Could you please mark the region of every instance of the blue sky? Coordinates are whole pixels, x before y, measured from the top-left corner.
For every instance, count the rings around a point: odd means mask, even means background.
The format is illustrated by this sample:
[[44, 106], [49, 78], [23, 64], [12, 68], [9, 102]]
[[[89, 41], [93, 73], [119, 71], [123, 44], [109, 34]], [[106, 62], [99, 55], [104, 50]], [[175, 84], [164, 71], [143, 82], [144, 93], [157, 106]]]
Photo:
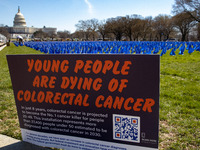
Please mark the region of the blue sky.
[[175, 0], [0, 0], [0, 24], [8, 25], [9, 26], [13, 26], [13, 21], [16, 14], [18, 10], [18, 6], [20, 6], [21, 12], [24, 16], [28, 27], [34, 26], [40, 28], [44, 26], [49, 27], [55, 27], [59, 30], [68, 30], [72, 32], [76, 30], [75, 24], [77, 24], [79, 20], [85, 20], [95, 18], [99, 20], [103, 20], [108, 18], [136, 14], [140, 15], [144, 17], [150, 16], [154, 17], [160, 14], [164, 14], [171, 15], [172, 6]]

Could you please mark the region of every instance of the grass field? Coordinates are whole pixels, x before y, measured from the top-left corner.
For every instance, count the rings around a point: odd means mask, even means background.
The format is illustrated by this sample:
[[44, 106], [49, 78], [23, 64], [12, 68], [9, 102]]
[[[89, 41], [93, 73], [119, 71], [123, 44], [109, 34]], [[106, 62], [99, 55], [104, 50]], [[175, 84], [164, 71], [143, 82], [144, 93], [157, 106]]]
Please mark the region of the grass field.
[[[169, 52], [161, 57], [160, 74], [160, 122], [159, 145], [159, 149], [170, 150], [193, 150], [200, 149], [200, 52], [195, 51], [191, 54], [187, 54], [187, 50], [184, 55], [169, 56]], [[14, 97], [8, 68], [6, 58], [6, 54], [40, 54], [40, 52], [24, 46], [20, 47], [15, 47], [12, 43], [11, 46], [3, 49], [0, 53], [0, 134], [7, 135], [19, 139], [21, 139], [20, 129], [19, 126], [16, 109]]]

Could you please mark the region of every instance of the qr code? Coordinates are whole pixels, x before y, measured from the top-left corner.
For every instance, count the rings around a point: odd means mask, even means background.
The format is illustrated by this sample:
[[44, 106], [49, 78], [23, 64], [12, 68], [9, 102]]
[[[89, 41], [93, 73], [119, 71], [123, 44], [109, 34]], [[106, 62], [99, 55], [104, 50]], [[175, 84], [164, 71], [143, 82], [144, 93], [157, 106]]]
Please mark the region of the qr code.
[[139, 143], [140, 141], [140, 117], [133, 116], [121, 115], [113, 114], [113, 139], [118, 140], [133, 142], [135, 142]]

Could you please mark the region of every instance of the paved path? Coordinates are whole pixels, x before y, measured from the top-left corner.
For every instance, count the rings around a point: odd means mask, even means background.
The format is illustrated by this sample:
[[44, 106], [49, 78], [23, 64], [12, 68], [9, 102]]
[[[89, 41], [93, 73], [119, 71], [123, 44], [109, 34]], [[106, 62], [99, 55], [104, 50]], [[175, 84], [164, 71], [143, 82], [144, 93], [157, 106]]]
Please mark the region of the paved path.
[[0, 51], [7, 46], [5, 45], [0, 47]]
[[19, 140], [3, 135], [0, 134], [0, 150], [50, 150], [52, 149], [48, 148], [38, 146], [25, 142]]

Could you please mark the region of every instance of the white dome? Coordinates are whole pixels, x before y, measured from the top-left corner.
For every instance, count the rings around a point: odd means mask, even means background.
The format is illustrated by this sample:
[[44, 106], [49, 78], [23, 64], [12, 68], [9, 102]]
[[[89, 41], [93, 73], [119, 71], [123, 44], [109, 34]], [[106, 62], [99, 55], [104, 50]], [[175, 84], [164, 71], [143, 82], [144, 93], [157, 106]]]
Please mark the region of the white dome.
[[18, 12], [15, 16], [15, 17], [13, 22], [15, 27], [16, 26], [26, 27], [26, 23], [25, 19], [23, 15], [20, 11], [20, 9], [18, 6]]

